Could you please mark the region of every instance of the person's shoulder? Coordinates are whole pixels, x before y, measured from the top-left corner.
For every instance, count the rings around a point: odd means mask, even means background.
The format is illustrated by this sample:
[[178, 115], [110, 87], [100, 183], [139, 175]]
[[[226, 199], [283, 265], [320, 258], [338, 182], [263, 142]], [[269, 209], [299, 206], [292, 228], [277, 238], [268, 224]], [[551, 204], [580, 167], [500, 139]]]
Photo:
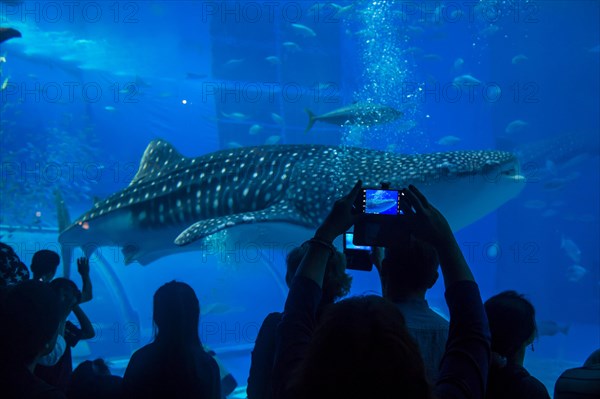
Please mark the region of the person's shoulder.
[[131, 356], [131, 360], [137, 359], [141, 359], [154, 355], [156, 352], [156, 344], [153, 342], [138, 348]]
[[263, 325], [271, 325], [275, 324], [276, 325], [280, 322], [282, 317], [282, 313], [280, 312], [274, 312], [269, 314], [268, 314], [263, 321]]
[[446, 327], [446, 329], [449, 325], [449, 321], [440, 314], [433, 309], [429, 307], [428, 308], [428, 312], [433, 320], [434, 320], [441, 325]]
[[217, 362], [211, 354], [210, 354], [205, 350], [201, 348], [196, 352], [196, 359], [200, 364], [213, 369], [219, 370], [219, 366]]
[[543, 383], [535, 377], [531, 375], [525, 370], [526, 376], [524, 373], [520, 373], [521, 378], [520, 383], [522, 387], [522, 391], [526, 392], [527, 397], [532, 399], [545, 398], [550, 398], [548, 391]]

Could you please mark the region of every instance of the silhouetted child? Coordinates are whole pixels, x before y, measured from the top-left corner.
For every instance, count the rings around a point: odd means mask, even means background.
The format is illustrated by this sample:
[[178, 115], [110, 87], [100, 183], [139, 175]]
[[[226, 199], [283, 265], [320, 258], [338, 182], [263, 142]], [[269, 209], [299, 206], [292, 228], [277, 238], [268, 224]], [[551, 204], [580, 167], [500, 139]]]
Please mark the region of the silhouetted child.
[[60, 262], [60, 257], [56, 252], [44, 249], [36, 252], [33, 256], [30, 268], [33, 275], [33, 279], [37, 281], [50, 282], [54, 277]]
[[[66, 392], [69, 384], [72, 372], [72, 366], [71, 347], [74, 347], [80, 340], [90, 339], [94, 337], [95, 333], [92, 325], [87, 316], [79, 306], [81, 294], [76, 285], [70, 280], [62, 278], [58, 278], [51, 281], [49, 285], [59, 296], [62, 314], [61, 322], [58, 332], [62, 337], [66, 343], [64, 351], [58, 362], [51, 366], [46, 366], [39, 364], [35, 369], [36, 376]], [[66, 319], [72, 311], [82, 327], [79, 328]]]

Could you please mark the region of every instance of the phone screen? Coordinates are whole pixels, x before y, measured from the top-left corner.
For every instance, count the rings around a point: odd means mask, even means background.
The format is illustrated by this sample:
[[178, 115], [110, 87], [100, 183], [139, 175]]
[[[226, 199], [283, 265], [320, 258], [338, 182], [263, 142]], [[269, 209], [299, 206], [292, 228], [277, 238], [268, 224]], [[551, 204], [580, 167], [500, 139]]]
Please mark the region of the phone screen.
[[400, 213], [399, 204], [399, 190], [365, 189], [363, 195], [363, 209], [364, 213], [369, 214], [396, 215]]

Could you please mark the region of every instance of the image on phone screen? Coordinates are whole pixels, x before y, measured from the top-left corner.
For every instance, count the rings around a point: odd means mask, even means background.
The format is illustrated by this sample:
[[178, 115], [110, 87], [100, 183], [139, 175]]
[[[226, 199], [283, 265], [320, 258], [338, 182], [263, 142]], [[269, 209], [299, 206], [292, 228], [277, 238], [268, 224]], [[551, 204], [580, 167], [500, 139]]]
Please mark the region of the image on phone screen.
[[370, 214], [395, 215], [398, 214], [398, 210], [399, 192], [395, 190], [387, 190], [365, 189], [365, 213]]

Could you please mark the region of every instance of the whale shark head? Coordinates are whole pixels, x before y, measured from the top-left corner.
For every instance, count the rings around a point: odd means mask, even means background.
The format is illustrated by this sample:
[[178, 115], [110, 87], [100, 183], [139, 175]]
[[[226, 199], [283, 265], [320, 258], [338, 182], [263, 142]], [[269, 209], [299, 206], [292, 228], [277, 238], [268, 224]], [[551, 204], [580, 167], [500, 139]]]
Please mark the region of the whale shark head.
[[101, 246], [120, 246], [127, 264], [134, 261], [147, 264], [163, 256], [182, 251], [197, 249], [215, 237], [220, 241], [253, 242], [258, 246], [265, 245], [287, 247], [308, 238], [325, 218], [335, 200], [349, 191], [360, 177], [365, 187], [378, 187], [382, 181], [390, 182], [392, 188], [402, 188], [414, 183], [445, 216], [455, 231], [472, 223], [517, 195], [524, 185], [519, 175], [519, 163], [511, 153], [499, 151], [460, 151], [440, 153], [404, 155], [358, 148], [311, 145], [273, 145], [226, 150], [194, 158], [183, 157], [165, 140], [156, 140], [150, 143], [143, 156], [138, 172], [128, 187], [97, 203], [60, 234], [59, 240], [62, 245], [83, 247], [88, 256]]

